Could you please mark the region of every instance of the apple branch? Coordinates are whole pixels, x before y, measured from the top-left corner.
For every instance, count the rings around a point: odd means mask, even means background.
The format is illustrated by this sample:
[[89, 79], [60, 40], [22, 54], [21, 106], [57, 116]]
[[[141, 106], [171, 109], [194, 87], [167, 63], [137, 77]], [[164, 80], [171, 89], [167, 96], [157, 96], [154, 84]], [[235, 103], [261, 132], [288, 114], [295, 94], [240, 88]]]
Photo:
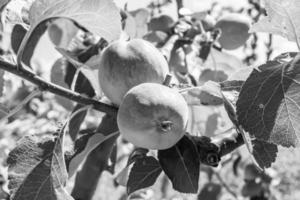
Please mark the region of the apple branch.
[[18, 76], [38, 86], [41, 91], [48, 91], [52, 93], [66, 98], [76, 102], [80, 104], [87, 105], [92, 105], [94, 109], [99, 111], [104, 112], [112, 116], [116, 116], [117, 114], [117, 108], [113, 106], [103, 103], [94, 99], [83, 96], [78, 93], [75, 92], [57, 85], [47, 81], [42, 78], [34, 73], [23, 68], [18, 68], [18, 66], [7, 62], [0, 59], [0, 69], [2, 69]]
[[[47, 81], [43, 79], [34, 73], [23, 68], [18, 68], [17, 66], [7, 62], [0, 59], [0, 69], [7, 71], [16, 75], [38, 86], [41, 91], [48, 91], [52, 93], [66, 98], [76, 102], [80, 104], [87, 105], [92, 105], [94, 109], [105, 113], [114, 117], [117, 115], [118, 108], [101, 102], [94, 99], [83, 96], [78, 93], [72, 91]], [[211, 154], [203, 154], [199, 159], [209, 161], [203, 164], [214, 165], [209, 162], [217, 156], [219, 158], [226, 155], [230, 153], [244, 144], [243, 138], [240, 134], [236, 133], [232, 133], [230, 134], [226, 134], [221, 136], [217, 136], [211, 139], [211, 143], [218, 147], [218, 152]]]

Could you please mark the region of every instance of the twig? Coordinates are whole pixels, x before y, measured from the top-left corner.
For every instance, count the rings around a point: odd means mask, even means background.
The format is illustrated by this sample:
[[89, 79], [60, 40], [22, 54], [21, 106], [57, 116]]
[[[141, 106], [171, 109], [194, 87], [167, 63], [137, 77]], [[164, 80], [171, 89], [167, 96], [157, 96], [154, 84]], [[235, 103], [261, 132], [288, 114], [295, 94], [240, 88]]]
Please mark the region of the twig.
[[118, 109], [115, 107], [87, 97], [80, 95], [80, 94], [52, 83], [45, 80], [40, 77], [32, 72], [27, 70], [23, 68], [18, 68], [18, 66], [9, 63], [0, 59], [0, 69], [7, 71], [16, 75], [36, 85], [43, 91], [48, 91], [52, 93], [66, 98], [76, 102], [80, 104], [87, 105], [93, 105], [94, 109], [99, 111], [104, 112], [112, 116], [116, 117]]

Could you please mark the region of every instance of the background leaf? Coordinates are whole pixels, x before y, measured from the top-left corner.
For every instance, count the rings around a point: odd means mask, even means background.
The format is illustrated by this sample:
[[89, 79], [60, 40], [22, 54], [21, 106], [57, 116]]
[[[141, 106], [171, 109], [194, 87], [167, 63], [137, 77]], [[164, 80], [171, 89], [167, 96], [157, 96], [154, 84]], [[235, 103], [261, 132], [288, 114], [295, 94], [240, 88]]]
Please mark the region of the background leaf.
[[277, 61], [271, 61], [259, 67], [257, 71], [255, 68], [244, 84], [240, 93], [237, 103], [237, 112], [239, 124], [241, 124], [244, 129], [257, 139], [287, 147], [294, 146], [299, 146], [300, 142], [300, 127], [299, 123], [300, 117], [300, 98], [299, 94], [300, 86], [300, 67], [299, 58], [296, 57], [295, 59], [287, 63], [280, 63]]
[[299, 12], [300, 6], [300, 2], [296, 0], [284, 0], [286, 1], [278, 0], [265, 0], [265, 7], [267, 12], [267, 16], [262, 18], [256, 23], [253, 26], [250, 30], [250, 32], [264, 32], [281, 35], [291, 41], [295, 41], [299, 44], [300, 31], [299, 26], [300, 28], [300, 16]]
[[159, 163], [154, 157], [150, 156], [146, 156], [144, 157], [140, 157], [136, 159], [132, 167], [130, 172], [129, 177], [127, 184], [127, 193], [130, 194], [140, 189], [152, 186], [155, 182], [162, 171], [161, 167]]
[[50, 40], [51, 40], [56, 47], [67, 49], [69, 48], [71, 42], [76, 35], [79, 31], [80, 29], [76, 26], [72, 20], [64, 18], [60, 18], [53, 20], [50, 25], [49, 23], [48, 29], [48, 32]]
[[188, 136], [184, 136], [176, 145], [168, 149], [164, 150], [158, 150], [158, 158], [162, 168], [165, 173], [171, 181], [174, 189], [180, 192], [185, 193], [197, 193], [198, 189], [198, 185], [200, 166], [200, 162], [198, 158], [198, 153], [197, 148], [193, 142]]
[[10, 0], [2, 0], [0, 3], [0, 12], [3, 8], [4, 7], [8, 4]]
[[219, 184], [211, 182], [207, 183], [203, 186], [203, 187], [197, 198], [199, 200], [216, 200], [220, 199], [221, 192], [222, 190], [222, 186]]
[[135, 37], [137, 38], [141, 38], [148, 32], [148, 28], [147, 23], [150, 16], [150, 12], [147, 9], [141, 8], [130, 12], [130, 14], [134, 17], [136, 25], [136, 33]]
[[217, 83], [212, 81], [208, 81], [202, 86], [188, 88], [180, 90], [180, 92], [183, 96], [189, 105], [221, 105], [223, 102], [222, 93], [221, 95], [220, 85]]
[[5, 81], [4, 78], [5, 71], [1, 69], [0, 72], [0, 98], [3, 94], [4, 84]]
[[11, 190], [12, 200], [30, 200], [34, 199], [39, 200], [49, 199], [54, 200], [73, 200], [73, 198], [68, 194], [64, 188], [68, 177], [66, 169], [63, 150], [62, 151], [64, 133], [63, 132], [56, 138], [48, 136], [42, 138], [34, 135], [26, 136], [20, 140], [17, 147], [10, 152], [7, 162], [9, 167], [9, 189]]

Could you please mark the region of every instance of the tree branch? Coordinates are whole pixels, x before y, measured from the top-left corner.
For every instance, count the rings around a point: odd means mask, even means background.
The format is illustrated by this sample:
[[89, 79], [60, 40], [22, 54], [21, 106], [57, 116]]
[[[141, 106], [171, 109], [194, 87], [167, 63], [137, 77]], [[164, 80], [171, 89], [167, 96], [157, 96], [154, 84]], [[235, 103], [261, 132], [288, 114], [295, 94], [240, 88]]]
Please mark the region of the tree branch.
[[116, 117], [118, 108], [87, 97], [80, 95], [80, 94], [52, 83], [45, 80], [40, 77], [32, 72], [27, 70], [23, 68], [19, 68], [15, 65], [9, 63], [0, 59], [0, 69], [7, 71], [16, 75], [36, 85], [43, 91], [48, 91], [52, 93], [66, 98], [76, 102], [80, 104], [87, 105], [92, 105], [94, 109], [99, 111], [104, 112], [112, 116]]
[[[70, 90], [54, 84], [43, 79], [34, 73], [23, 68], [18, 69], [17, 66], [9, 63], [0, 59], [0, 69], [7, 71], [16, 75], [36, 85], [43, 91], [48, 91], [52, 93], [66, 98], [76, 102], [80, 104], [87, 105], [92, 105], [94, 109], [99, 111], [104, 112], [111, 116], [116, 117], [118, 108], [84, 96]], [[239, 147], [244, 144], [242, 136], [236, 132], [234, 133], [226, 134], [222, 134], [215, 137], [211, 138], [212, 143], [218, 147], [218, 152], [214, 154], [202, 154], [203, 157], [199, 159], [209, 161], [214, 160], [214, 156], [220, 158], [230, 153]], [[207, 163], [202, 163], [213, 166], [213, 164]]]

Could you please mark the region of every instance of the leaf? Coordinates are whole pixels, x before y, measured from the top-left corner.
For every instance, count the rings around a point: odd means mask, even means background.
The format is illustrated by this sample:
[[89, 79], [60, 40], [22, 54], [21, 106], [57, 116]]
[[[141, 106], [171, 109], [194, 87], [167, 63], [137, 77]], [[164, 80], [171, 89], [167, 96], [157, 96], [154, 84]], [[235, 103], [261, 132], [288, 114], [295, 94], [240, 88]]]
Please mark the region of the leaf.
[[219, 84], [212, 81], [208, 81], [202, 86], [194, 87], [183, 89], [179, 91], [183, 96], [189, 105], [221, 105], [223, 102], [223, 100]]
[[248, 150], [251, 155], [253, 154], [253, 148], [252, 139], [248, 132], [244, 131], [244, 129], [239, 125], [238, 120], [236, 109], [236, 103], [238, 99], [239, 93], [241, 89], [244, 82], [245, 81], [227, 81], [222, 83], [221, 84], [222, 92], [224, 100], [224, 106], [226, 110], [231, 121], [232, 121], [236, 128], [238, 133], [242, 135], [243, 140]]
[[135, 148], [130, 154], [127, 161], [126, 167], [123, 168], [118, 174], [115, 180], [117, 183], [121, 185], [126, 187], [129, 177], [132, 165], [134, 164], [137, 159], [141, 158], [145, 158], [147, 153], [150, 151], [147, 149], [139, 148]]
[[16, 24], [13, 28], [11, 35], [11, 45], [14, 52], [17, 53], [23, 39], [27, 31], [22, 25], [18, 24]]
[[202, 71], [200, 76], [199, 79], [199, 84], [201, 85], [208, 81], [220, 82], [225, 81], [228, 77], [228, 76], [225, 72], [221, 70], [216, 70], [206, 69]]
[[299, 103], [300, 99], [299, 95], [300, 85], [300, 69], [298, 55], [290, 62], [284, 63], [280, 63], [277, 61], [271, 61], [253, 70], [251, 74], [244, 84], [240, 93], [237, 103], [237, 112], [239, 124], [251, 135], [258, 139], [286, 147], [294, 147], [299, 146], [300, 136], [300, 127], [299, 123], [300, 117], [300, 110]]
[[79, 31], [79, 29], [74, 23], [72, 20], [64, 18], [58, 18], [54, 20], [48, 25], [48, 32], [50, 40], [52, 41], [54, 45], [61, 48], [68, 49], [72, 40], [76, 35]]
[[225, 81], [220, 84], [222, 92], [222, 94], [224, 102], [224, 106], [230, 119], [237, 128], [239, 127], [237, 118], [236, 109], [236, 103], [238, 99], [239, 93], [244, 82], [245, 81]]
[[164, 150], [158, 150], [158, 158], [162, 168], [165, 173], [171, 181], [174, 189], [180, 192], [185, 193], [197, 193], [198, 189], [199, 172], [200, 168], [200, 162], [198, 158], [199, 157], [198, 153], [197, 148], [193, 142], [188, 136], [184, 136], [176, 145], [168, 149]]
[[130, 14], [134, 17], [136, 25], [136, 38], [141, 38], [148, 32], [148, 28], [147, 23], [150, 16], [150, 12], [147, 9], [141, 8], [130, 12]]
[[155, 182], [162, 171], [161, 167], [159, 163], [154, 157], [150, 156], [144, 156], [146, 157], [137, 158], [134, 163], [132, 167], [130, 172], [129, 177], [127, 184], [127, 194], [129, 195], [134, 192], [140, 189], [152, 186]]
[[83, 108], [83, 105], [77, 104], [74, 108], [72, 112], [73, 113], [77, 112], [78, 111], [80, 110], [81, 111], [79, 113], [75, 113], [77, 114], [71, 118], [68, 124], [69, 134], [73, 141], [77, 140], [76, 139], [81, 126], [87, 114], [87, 111], [89, 110], [81, 110], [79, 109]]
[[81, 71], [82, 74], [86, 77], [90, 84], [93, 88], [97, 95], [98, 96], [102, 96], [102, 94], [99, 80], [98, 79], [98, 70], [100, 59], [101, 56], [99, 55], [100, 53], [93, 56], [84, 63], [83, 63], [74, 55], [72, 53], [61, 48], [57, 48], [58, 51], [74, 66]]
[[136, 30], [137, 28], [135, 18], [128, 12], [126, 12], [126, 16], [124, 30], [129, 36], [131, 39], [134, 38], [135, 38], [137, 30]]
[[204, 64], [207, 67], [211, 69], [216, 69], [220, 68], [228, 74], [229, 74], [236, 70], [241, 68], [243, 65], [241, 60], [237, 58], [237, 57], [225, 52], [222, 52], [214, 48], [211, 48], [210, 53], [207, 59]]
[[236, 73], [231, 74], [227, 80], [230, 81], [235, 81], [233, 80], [240, 81], [246, 81], [246, 80], [249, 76], [251, 73], [253, 69], [253, 67], [248, 66], [244, 68], [242, 68], [240, 69], [235, 72]]
[[10, 0], [2, 0], [0, 3], [0, 10], [1, 12], [3, 8], [8, 4]]
[[[62, 58], [60, 59], [58, 59], [52, 67], [51, 72], [51, 82], [52, 82], [60, 86], [65, 88], [69, 88], [67, 84], [64, 81], [65, 76], [66, 72], [65, 73], [66, 67], [66, 60]], [[56, 95], [55, 94], [55, 98], [59, 104], [63, 106], [64, 108], [68, 110], [72, 110], [74, 106], [70, 100], [60, 96]]]
[[1, 69], [0, 69], [0, 98], [3, 94], [4, 85], [5, 81], [4, 79], [5, 71]]
[[257, 163], [262, 169], [271, 167], [271, 165], [276, 159], [278, 151], [278, 149], [277, 145], [258, 140], [254, 140], [253, 143], [253, 156], [255, 159]]
[[267, 13], [267, 17], [262, 17], [258, 22], [254, 24], [250, 30], [250, 32], [264, 32], [281, 35], [291, 41], [295, 41], [299, 44], [300, 31], [299, 27], [300, 27], [299, 13], [300, 7], [300, 2], [296, 0], [284, 0], [286, 1], [278, 0], [265, 0], [265, 8]]
[[169, 36], [165, 33], [161, 31], [150, 31], [152, 32], [148, 32], [145, 36], [144, 34], [143, 39], [148, 41], [152, 43], [154, 46], [159, 47], [163, 46], [165, 43], [168, 37]]
[[9, 114], [10, 110], [5, 106], [1, 103], [0, 104], [0, 119], [4, 118], [5, 116]]
[[213, 136], [218, 128], [218, 119], [220, 116], [220, 114], [218, 113], [214, 113], [210, 115], [207, 119], [206, 124], [205, 133], [204, 135], [209, 137]]
[[65, 164], [63, 148], [63, 141], [64, 133], [60, 132], [58, 137], [48, 136], [41, 137], [34, 135], [23, 137], [18, 143], [17, 147], [11, 151], [7, 160], [9, 173], [9, 188], [11, 191], [11, 199], [14, 200], [33, 200], [31, 199], [40, 200], [48, 199], [55, 200], [74, 200], [66, 191], [64, 187], [68, 177]]
[[115, 5], [113, 1], [109, 0], [79, 0], [75, 2], [72, 0], [36, 0], [32, 5], [30, 9], [30, 13], [29, 17], [31, 26], [24, 39], [21, 45], [20, 49], [18, 53], [18, 60], [25, 62], [28, 66], [29, 62], [27, 61], [23, 61], [24, 58], [30, 60], [33, 51], [27, 52], [28, 47], [33, 49], [41, 36], [47, 28], [47, 26], [45, 22], [51, 19], [62, 18], [62, 17], [67, 18], [73, 20], [91, 32], [106, 39], [107, 41], [111, 41], [115, 39], [119, 38], [121, 31], [121, 26], [120, 15], [118, 9]]
[[199, 200], [216, 200], [220, 199], [221, 192], [222, 190], [222, 186], [219, 184], [211, 182], [207, 183], [203, 186], [203, 187], [197, 198]]
[[72, 156], [68, 162], [68, 169], [69, 177], [72, 177], [80, 165], [89, 154], [89, 153], [101, 144], [107, 140], [119, 134], [118, 130], [117, 132], [113, 133], [110, 134], [106, 136], [100, 133], [98, 133], [90, 134], [82, 138], [81, 137], [81, 141], [76, 147], [75, 152]]
[[63, 17], [68, 18], [73, 20], [84, 27], [89, 31], [110, 41], [117, 39], [119, 37], [121, 30], [121, 20], [118, 8], [116, 6], [113, 1], [109, 0], [79, 0], [75, 2], [72, 0], [36, 0], [32, 5], [30, 9], [30, 16], [31, 30], [35, 28], [39, 23], [45, 20], [59, 17]]
[[[19, 47], [17, 55], [18, 59], [22, 61], [26, 65], [30, 67], [31, 67], [31, 60], [34, 54], [34, 51], [42, 36], [47, 28], [47, 27], [46, 23], [40, 23], [29, 35], [29, 31], [26, 33]], [[25, 50], [26, 48], [26, 52]]]

